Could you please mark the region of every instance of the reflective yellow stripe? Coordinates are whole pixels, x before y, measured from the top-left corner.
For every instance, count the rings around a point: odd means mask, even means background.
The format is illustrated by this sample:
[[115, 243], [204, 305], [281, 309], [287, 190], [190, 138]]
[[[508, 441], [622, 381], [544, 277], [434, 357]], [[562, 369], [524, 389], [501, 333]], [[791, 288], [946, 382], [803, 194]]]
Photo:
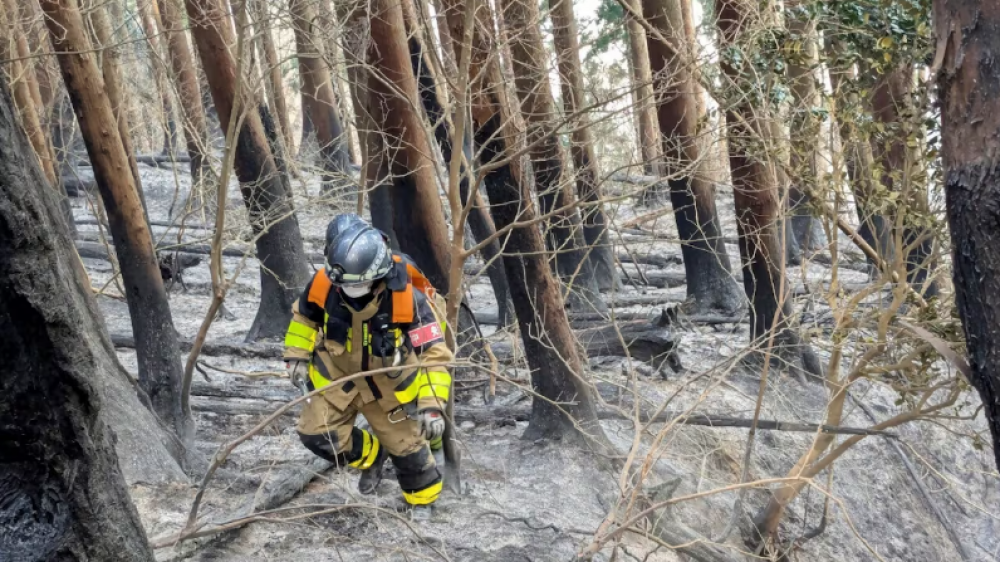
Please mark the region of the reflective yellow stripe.
[[309, 370], [309, 376], [314, 388], [318, 389], [326, 387], [332, 384], [331, 381], [322, 376], [316, 368], [310, 363]]
[[314, 337], [317, 332], [318, 331], [302, 323], [293, 320], [290, 324], [287, 333], [301, 336], [310, 339]]
[[430, 504], [437, 500], [440, 493], [443, 487], [443, 481], [440, 481], [422, 490], [414, 492], [403, 492], [404, 498], [409, 505], [425, 505]]
[[286, 333], [285, 344], [286, 347], [292, 347], [305, 350], [312, 353], [315, 345], [315, 337], [318, 331], [296, 321], [292, 321]]
[[348, 328], [347, 335], [347, 339], [345, 347], [347, 352], [350, 353], [352, 349], [352, 336], [353, 328]]
[[443, 448], [443, 437], [439, 437], [428, 442], [432, 451], [437, 451]]
[[430, 398], [435, 398], [446, 402], [449, 398], [450, 391], [448, 386], [432, 385], [434, 386], [423, 386], [419, 389], [417, 399]]
[[370, 468], [378, 458], [380, 447], [380, 442], [375, 436], [366, 431], [361, 430], [363, 437], [363, 448], [361, 457], [355, 461], [350, 463], [350, 466], [363, 470]]
[[428, 371], [426, 374], [428, 383], [436, 385], [446, 386], [450, 386], [452, 381], [450, 374], [446, 371]]
[[447, 401], [450, 395], [450, 388], [452, 380], [450, 374], [446, 371], [433, 371], [427, 372], [425, 371], [418, 374], [414, 379], [411, 385], [404, 389], [395, 391], [394, 394], [398, 401], [403, 404], [411, 402], [419, 398], [434, 397]]

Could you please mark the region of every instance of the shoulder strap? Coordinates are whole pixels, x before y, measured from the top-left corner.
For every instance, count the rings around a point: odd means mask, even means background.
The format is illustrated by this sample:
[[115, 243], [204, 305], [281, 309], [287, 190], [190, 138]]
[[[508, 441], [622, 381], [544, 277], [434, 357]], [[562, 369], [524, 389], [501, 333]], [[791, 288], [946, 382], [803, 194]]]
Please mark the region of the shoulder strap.
[[326, 301], [332, 287], [332, 283], [326, 274], [325, 269], [320, 269], [314, 276], [308, 296], [308, 302], [313, 303], [322, 308], [326, 308]]
[[391, 292], [391, 305], [392, 309], [391, 322], [395, 324], [410, 324], [414, 321], [413, 287], [413, 283], [407, 283], [405, 289]]

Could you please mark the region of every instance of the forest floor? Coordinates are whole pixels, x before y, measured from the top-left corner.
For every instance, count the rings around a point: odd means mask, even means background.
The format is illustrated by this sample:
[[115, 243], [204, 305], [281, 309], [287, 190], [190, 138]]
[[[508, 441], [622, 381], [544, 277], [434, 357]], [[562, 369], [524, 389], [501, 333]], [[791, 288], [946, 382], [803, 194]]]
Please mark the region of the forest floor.
[[[323, 515], [251, 524], [240, 530], [156, 550], [159, 560], [233, 561], [352, 560], [568, 561], [589, 544], [604, 519], [622, 507], [620, 475], [604, 455], [555, 442], [521, 440], [526, 422], [498, 420], [460, 423], [463, 457], [462, 494], [444, 493], [430, 522], [409, 523], [391, 469], [375, 497], [357, 495], [355, 472], [324, 471], [287, 505], [303, 509], [273, 514], [282, 517], [324, 508]], [[899, 454], [881, 437], [868, 437], [848, 452], [790, 506], [783, 531], [791, 539], [819, 526], [829, 496], [825, 530], [790, 554], [792, 561], [963, 561], [941, 520], [954, 528], [969, 560], [996, 560], [1000, 551], [1000, 487], [989, 447], [973, 447], [985, 427], [980, 415], [971, 421], [908, 424], [896, 430], [901, 450], [932, 498], [928, 503]], [[590, 357], [589, 373], [606, 401], [632, 393], [656, 407], [670, 399], [670, 408], [751, 419], [761, 376], [734, 359], [748, 344], [748, 324], [676, 325], [682, 370], [653, 377], [629, 376], [621, 358]], [[193, 402], [198, 428], [198, 450], [206, 459], [296, 394], [285, 379], [232, 374], [283, 370], [280, 359], [219, 355], [202, 357], [207, 378], [196, 374]], [[716, 490], [739, 482], [748, 429], [655, 425], [637, 442], [642, 455], [661, 433], [649, 485], [680, 477], [677, 496]], [[295, 416], [286, 416], [236, 449], [209, 484], [200, 514], [217, 520], [246, 514], [246, 507], [270, 483], [312, 459], [294, 434]], [[183, 527], [201, 476], [189, 483], [166, 485], [131, 482], [131, 490], [151, 540], [169, 537]], [[769, 378], [761, 419], [821, 424], [828, 395], [825, 387], [779, 372]], [[228, 276], [239, 272], [225, 302], [230, 315], [214, 321], [208, 341], [240, 343], [254, 317], [260, 287], [255, 259], [224, 258]], [[761, 430], [751, 458], [748, 480], [783, 477], [808, 447], [815, 434]], [[183, 338], [194, 338], [212, 297], [207, 257], [185, 273], [186, 290], [175, 284], [170, 295], [175, 326]], [[730, 517], [737, 494], [727, 490], [676, 504], [673, 517], [706, 536], [717, 539]], [[152, 221], [173, 221], [168, 212], [173, 200], [179, 207], [188, 195], [184, 165], [174, 170], [140, 166]], [[325, 224], [338, 209], [350, 210], [354, 202], [316, 203], [304, 195], [319, 192], [315, 181], [294, 180], [300, 222], [309, 252], [320, 252]], [[679, 256], [671, 212], [655, 222], [644, 225], [656, 238], [626, 233], [614, 239], [619, 252]], [[686, 559], [646, 537], [626, 533], [616, 549], [605, 547], [595, 560], [673, 561]], [[899, 411], [898, 395], [886, 386], [861, 382], [851, 391], [882, 420]], [[529, 380], [527, 371], [517, 364], [505, 364], [496, 392], [496, 404], [527, 407], [531, 400], [516, 386]], [[484, 404], [485, 372], [473, 371], [457, 378], [457, 411]], [[684, 287], [656, 289], [625, 284], [617, 295], [662, 296], [663, 305], [624, 308], [618, 312], [648, 312], [684, 300]], [[227, 241], [238, 247], [250, 240], [238, 189], [230, 188]], [[98, 298], [110, 333], [129, 334], [128, 308], [121, 299]], [[789, 271], [793, 285], [819, 286], [833, 276], [829, 267], [813, 262]], [[635, 442], [632, 422], [607, 420], [602, 427], [623, 458]], [[486, 277], [468, 280], [469, 301], [478, 314], [497, 310]], [[84, 259], [95, 288], [105, 287], [113, 274], [108, 260]], [[726, 235], [736, 237], [731, 195], [721, 191], [718, 202]], [[820, 319], [828, 308], [820, 296], [798, 296], [795, 307]], [[617, 224], [649, 209], [635, 209], [627, 198], [610, 209]], [[767, 499], [765, 490], [748, 492], [742, 511], [751, 516]], [[722, 540], [736, 560], [743, 560], [741, 528]], [[844, 426], [872, 426], [865, 413], [849, 404]], [[843, 267], [837, 271], [842, 281], [864, 283], [867, 274]], [[72, 201], [77, 219], [94, 218], [84, 196]], [[969, 392], [954, 413], [972, 414], [980, 400]], [[154, 236], [164, 244], [177, 242], [177, 230], [154, 227]], [[207, 244], [210, 230], [190, 229], [182, 240]], [[132, 374], [137, 370], [134, 351], [122, 348], [118, 357]], [[626, 269], [684, 273], [678, 260], [663, 269], [625, 264]], [[511, 332], [486, 330], [491, 342], [515, 341]], [[98, 227], [80, 224], [81, 238], [94, 241]], [[821, 329], [813, 339], [822, 360], [827, 358]], [[735, 243], [727, 245], [733, 265], [740, 262]], [[190, 217], [188, 223], [205, 223], [204, 217]]]

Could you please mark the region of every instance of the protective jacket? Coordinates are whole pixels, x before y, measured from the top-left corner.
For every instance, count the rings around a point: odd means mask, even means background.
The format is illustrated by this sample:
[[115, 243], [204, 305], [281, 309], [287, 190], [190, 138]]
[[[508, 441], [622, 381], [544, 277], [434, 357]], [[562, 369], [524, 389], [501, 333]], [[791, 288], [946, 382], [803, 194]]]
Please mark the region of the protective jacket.
[[[377, 402], [383, 411], [390, 412], [402, 405], [413, 405], [416, 409], [435, 408], [442, 410], [450, 395], [451, 377], [446, 366], [454, 357], [445, 340], [446, 324], [444, 320], [443, 300], [409, 260], [397, 255], [392, 274], [374, 290], [374, 299], [358, 310], [331, 284], [324, 270], [317, 272], [293, 307], [293, 318], [286, 334], [285, 360], [310, 360], [309, 375], [313, 388], [330, 388], [322, 394], [334, 406], [344, 410], [359, 396], [363, 404]], [[338, 379], [365, 371], [395, 366], [399, 369], [337, 384]]]

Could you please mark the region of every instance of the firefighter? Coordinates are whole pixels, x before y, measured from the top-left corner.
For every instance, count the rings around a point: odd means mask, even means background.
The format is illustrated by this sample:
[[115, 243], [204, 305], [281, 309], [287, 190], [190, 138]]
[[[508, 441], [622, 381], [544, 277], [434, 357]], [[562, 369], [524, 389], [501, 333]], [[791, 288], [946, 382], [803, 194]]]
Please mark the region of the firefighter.
[[[366, 494], [374, 493], [382, 478], [384, 459], [392, 459], [404, 499], [412, 506], [414, 519], [426, 519], [442, 488], [442, 472], [430, 450], [430, 442], [440, 443], [446, 425], [443, 414], [452, 386], [447, 364], [454, 358], [445, 341], [446, 326], [440, 296], [417, 289], [406, 261], [391, 253], [382, 234], [359, 219], [343, 222], [336, 230], [326, 249], [326, 267], [315, 275], [293, 307], [293, 317], [286, 335], [285, 361], [292, 383], [305, 391], [328, 388], [305, 405], [297, 427], [301, 442], [314, 453], [340, 466], [347, 465], [363, 470], [358, 490]], [[379, 368], [382, 372], [339, 383], [339, 379]], [[372, 432], [353, 426], [358, 412], [367, 420]]]

